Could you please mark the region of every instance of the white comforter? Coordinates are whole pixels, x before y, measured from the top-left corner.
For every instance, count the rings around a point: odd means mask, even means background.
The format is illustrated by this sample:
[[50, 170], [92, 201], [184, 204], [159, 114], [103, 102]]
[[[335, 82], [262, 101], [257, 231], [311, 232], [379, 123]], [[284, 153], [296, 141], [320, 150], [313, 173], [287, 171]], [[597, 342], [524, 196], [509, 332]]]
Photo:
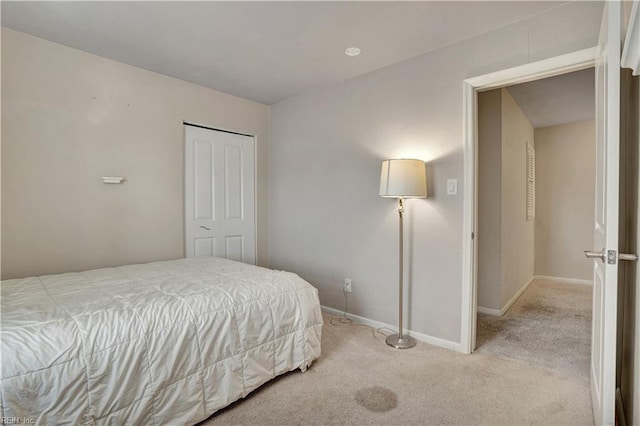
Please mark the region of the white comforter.
[[322, 320], [316, 289], [295, 274], [266, 269], [218, 258], [192, 258], [179, 260], [6, 281], [2, 282], [1, 377], [1, 417], [18, 417], [23, 424], [32, 420], [40, 424], [194, 424], [250, 392], [277, 375], [299, 368], [303, 371], [319, 356]]

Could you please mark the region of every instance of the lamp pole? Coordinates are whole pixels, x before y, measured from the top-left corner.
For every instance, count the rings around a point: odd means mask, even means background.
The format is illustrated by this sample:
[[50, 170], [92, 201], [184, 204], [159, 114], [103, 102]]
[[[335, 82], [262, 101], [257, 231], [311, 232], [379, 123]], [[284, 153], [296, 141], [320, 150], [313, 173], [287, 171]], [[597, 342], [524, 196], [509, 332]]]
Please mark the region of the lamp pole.
[[403, 215], [404, 211], [403, 204], [403, 197], [398, 197], [399, 230], [399, 330], [398, 334], [391, 335], [386, 338], [386, 342], [388, 345], [398, 349], [404, 349], [414, 347], [416, 344], [416, 340], [410, 336], [404, 336], [403, 331], [403, 272], [404, 268], [403, 255]]
[[399, 205], [398, 209], [399, 219], [399, 301], [400, 299], [399, 308], [399, 340], [402, 341], [403, 339], [403, 286], [404, 282], [403, 277], [404, 266], [403, 255], [403, 246], [404, 248], [403, 239], [403, 215], [404, 211], [403, 204], [403, 198], [399, 196], [398, 201]]

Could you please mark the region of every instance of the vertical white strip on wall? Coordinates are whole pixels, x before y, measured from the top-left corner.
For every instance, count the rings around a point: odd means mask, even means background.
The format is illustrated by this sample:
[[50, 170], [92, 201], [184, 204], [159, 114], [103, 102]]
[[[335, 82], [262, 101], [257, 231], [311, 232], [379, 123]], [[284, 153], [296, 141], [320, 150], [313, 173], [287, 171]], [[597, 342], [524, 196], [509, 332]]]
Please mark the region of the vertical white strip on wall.
[[527, 152], [526, 164], [527, 182], [527, 220], [533, 220], [535, 217], [535, 202], [536, 198], [535, 191], [536, 186], [535, 183], [535, 151], [532, 145], [528, 141], [526, 146]]

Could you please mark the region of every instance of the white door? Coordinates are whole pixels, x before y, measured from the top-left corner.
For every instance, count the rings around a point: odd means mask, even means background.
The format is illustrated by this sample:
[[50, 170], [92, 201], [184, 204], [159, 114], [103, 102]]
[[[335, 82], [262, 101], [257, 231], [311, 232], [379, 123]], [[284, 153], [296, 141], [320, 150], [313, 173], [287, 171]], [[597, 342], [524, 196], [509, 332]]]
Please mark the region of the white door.
[[599, 41], [599, 51], [596, 68], [596, 205], [593, 252], [587, 255], [595, 256], [596, 251], [602, 256], [593, 260], [594, 272], [591, 375], [591, 388], [594, 416], [597, 425], [615, 425], [616, 354], [618, 271], [619, 152], [620, 138], [620, 34], [621, 12], [620, 2], [606, 2], [605, 5]]
[[254, 137], [185, 125], [185, 249], [186, 257], [202, 256], [217, 256], [247, 263], [255, 264], [256, 251], [255, 244], [255, 218]]

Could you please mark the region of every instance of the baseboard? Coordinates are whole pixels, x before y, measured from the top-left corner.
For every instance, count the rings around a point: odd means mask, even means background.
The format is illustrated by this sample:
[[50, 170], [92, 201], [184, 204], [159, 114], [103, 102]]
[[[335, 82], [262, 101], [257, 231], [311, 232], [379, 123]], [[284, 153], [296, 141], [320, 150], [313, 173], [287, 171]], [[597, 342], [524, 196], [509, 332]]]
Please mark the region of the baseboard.
[[[404, 332], [409, 335], [422, 342], [459, 352], [462, 352], [460, 343], [452, 342], [447, 340], [405, 329]], [[392, 325], [353, 314], [347, 313], [346, 317], [352, 321], [372, 327], [376, 329], [383, 328], [394, 330], [397, 330], [397, 326]], [[343, 311], [325, 306], [320, 306], [323, 312], [336, 316], [343, 316]]]
[[534, 276], [529, 279], [517, 293], [500, 309], [490, 308], [479, 306], [477, 306], [477, 311], [481, 313], [496, 316], [503, 316], [509, 309], [532, 283], [532, 282], [538, 277]]
[[501, 316], [503, 315], [501, 311], [501, 310], [493, 308], [489, 308], [481, 306], [477, 306], [477, 312], [485, 314], [495, 316]]
[[549, 281], [565, 283], [570, 284], [584, 285], [593, 286], [593, 282], [590, 280], [578, 279], [561, 277], [549, 276], [539, 275], [535, 275], [534, 278], [537, 279], [543, 279]]
[[527, 289], [532, 283], [535, 279], [537, 277], [533, 276], [532, 276], [518, 292], [502, 307], [501, 311], [501, 315], [502, 317], [517, 300]]

